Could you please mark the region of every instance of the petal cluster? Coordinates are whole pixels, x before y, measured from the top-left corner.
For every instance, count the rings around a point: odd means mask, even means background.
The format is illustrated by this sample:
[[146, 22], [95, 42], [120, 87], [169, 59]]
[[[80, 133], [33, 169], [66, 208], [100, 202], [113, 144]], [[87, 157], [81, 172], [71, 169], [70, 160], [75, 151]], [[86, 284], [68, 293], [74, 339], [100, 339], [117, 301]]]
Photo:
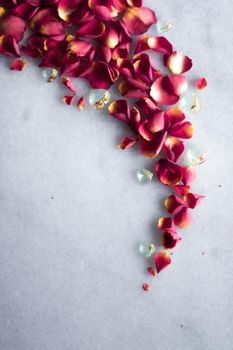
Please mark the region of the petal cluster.
[[[110, 89], [114, 84], [119, 96], [109, 104], [108, 109], [110, 115], [126, 124], [131, 134], [122, 138], [119, 148], [125, 150], [135, 146], [143, 156], [155, 159], [155, 172], [159, 181], [170, 188], [175, 192], [166, 199], [165, 206], [170, 216], [159, 218], [157, 228], [162, 231], [162, 246], [166, 250], [154, 253], [154, 263], [158, 273], [171, 263], [171, 256], [167, 250], [172, 249], [180, 242], [181, 238], [174, 227], [185, 228], [191, 223], [191, 210], [195, 208], [203, 197], [192, 192], [190, 186], [196, 175], [194, 168], [190, 165], [184, 166], [178, 163], [185, 149], [185, 141], [193, 136], [193, 126], [179, 106], [180, 99], [187, 91], [189, 85], [186, 73], [193, 67], [191, 58], [175, 50], [168, 39], [160, 35], [149, 35], [145, 32], [158, 21], [154, 10], [143, 6], [141, 0], [15, 0], [8, 1], [2, 0], [0, 10], [0, 53], [11, 57], [10, 70], [21, 71], [26, 67], [26, 61], [20, 58], [21, 55], [36, 59], [40, 68], [52, 70], [57, 73], [46, 81], [51, 82], [59, 75], [60, 81], [69, 92], [63, 98], [64, 105], [72, 105], [77, 96], [77, 90], [73, 78], [85, 79], [92, 89]], [[88, 106], [84, 96], [79, 96], [75, 106], [81, 111]], [[195, 84], [197, 90], [203, 90], [207, 85], [206, 78], [199, 78]], [[152, 57], [156, 52], [164, 67], [164, 74], [159, 70]], [[98, 110], [110, 101], [108, 99], [98, 102]], [[148, 271], [154, 276], [153, 267]], [[149, 289], [145, 283], [145, 290]]]

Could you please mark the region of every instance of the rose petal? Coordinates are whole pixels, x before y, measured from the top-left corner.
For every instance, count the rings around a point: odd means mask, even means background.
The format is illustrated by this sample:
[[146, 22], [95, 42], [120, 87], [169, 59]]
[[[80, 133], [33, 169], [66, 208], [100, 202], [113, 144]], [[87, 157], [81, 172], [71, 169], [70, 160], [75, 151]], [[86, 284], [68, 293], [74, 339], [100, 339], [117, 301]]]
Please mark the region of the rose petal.
[[186, 196], [184, 195], [190, 192], [190, 186], [178, 185], [174, 185], [176, 186], [173, 186], [174, 191], [178, 194], [182, 196]]
[[172, 186], [178, 184], [181, 180], [183, 176], [183, 168], [178, 165], [177, 164], [166, 159], [161, 159], [156, 163], [155, 170], [160, 181], [165, 185]]
[[73, 11], [74, 12], [76, 8], [82, 1], [83, 0], [59, 0], [58, 9], [58, 14], [61, 19], [65, 21], [69, 21], [70, 17]]
[[171, 258], [169, 253], [165, 251], [164, 252], [160, 252], [156, 254], [155, 253], [154, 259], [156, 267], [157, 273], [158, 273], [168, 266], [171, 262]]
[[192, 166], [187, 166], [183, 168], [183, 173], [182, 180], [183, 184], [187, 186], [187, 185], [191, 185], [190, 184], [196, 177], [196, 172], [194, 167]]
[[141, 7], [142, 8], [132, 7], [126, 10], [122, 18], [123, 22], [130, 34], [134, 35], [138, 35], [142, 34], [148, 30], [150, 26], [156, 22], [156, 17], [155, 13], [151, 10], [147, 8]]
[[204, 78], [199, 78], [196, 82], [196, 88], [199, 90], [204, 90], [207, 86], [207, 80]]
[[177, 161], [180, 157], [184, 151], [184, 143], [178, 139], [174, 137], [167, 137], [167, 138], [164, 144], [164, 148], [167, 155], [168, 159], [174, 162], [178, 162]]
[[165, 207], [170, 214], [171, 214], [175, 213], [181, 209], [181, 207], [185, 206], [185, 207], [187, 206], [185, 202], [180, 198], [179, 197], [174, 195], [170, 195], [165, 201]]
[[9, 56], [15, 57], [19, 57], [20, 55], [18, 44], [15, 38], [10, 35], [3, 35], [1, 36], [0, 37], [0, 53], [2, 53]]
[[188, 139], [192, 137], [193, 135], [193, 127], [191, 123], [190, 122], [186, 122], [179, 125], [176, 125], [169, 129], [169, 135], [185, 139]]
[[158, 221], [158, 228], [163, 231], [170, 232], [175, 232], [175, 230], [172, 219], [171, 217], [160, 217]]
[[205, 196], [199, 195], [192, 193], [187, 193], [186, 195], [185, 193], [184, 200], [186, 204], [187, 204], [189, 208], [194, 209], [200, 202], [204, 197], [205, 199]]
[[165, 76], [159, 78], [152, 84], [150, 94], [155, 101], [162, 104], [167, 105], [171, 105], [177, 103], [179, 99], [179, 96], [184, 93], [187, 89], [187, 81], [185, 77], [183, 76]]
[[69, 94], [71, 95], [67, 95], [63, 97], [63, 102], [67, 105], [71, 105], [75, 97], [75, 94]]
[[117, 101], [113, 101], [108, 107], [108, 110], [110, 114], [116, 118], [125, 122], [128, 123], [130, 119], [130, 108], [128, 102], [125, 100], [115, 100]]
[[103, 89], [109, 89], [112, 84], [116, 81], [119, 75], [117, 71], [118, 70], [112, 69], [110, 65], [105, 62], [99, 61], [97, 61], [92, 63], [92, 69], [89, 74], [88, 77], [89, 82], [92, 87], [93, 88], [98, 89], [102, 88]]
[[146, 141], [146, 140], [142, 138], [140, 141], [140, 153], [147, 157], [152, 158], [156, 157], [160, 152], [162, 148], [167, 135], [167, 133], [165, 132], [158, 132], [157, 134], [156, 132], [154, 139], [151, 141]]
[[148, 40], [148, 44], [149, 48], [156, 52], [163, 54], [171, 54], [173, 50], [172, 44], [164, 37], [160, 36], [153, 36], [155, 37], [150, 37]]
[[174, 224], [183, 229], [188, 227], [190, 224], [192, 219], [191, 217], [191, 213], [190, 215], [189, 210], [187, 207], [183, 207], [175, 214], [174, 219]]
[[9, 15], [2, 18], [1, 17], [0, 24], [0, 35], [12, 36], [17, 42], [21, 41], [24, 35], [24, 33], [26, 29], [26, 25], [24, 20], [16, 16], [12, 15]]
[[83, 109], [87, 107], [87, 103], [85, 98], [84, 96], [80, 96], [82, 97], [78, 100], [77, 105], [77, 107], [81, 110], [79, 111], [83, 111]]
[[27, 66], [27, 62], [23, 60], [18, 59], [14, 61], [13, 61], [10, 66], [11, 71], [12, 70], [21, 71]]
[[75, 87], [72, 83], [72, 81], [68, 78], [66, 77], [62, 77], [61, 80], [62, 84], [67, 87], [70, 91], [75, 92], [76, 92], [76, 88]]
[[171, 249], [173, 248], [180, 242], [181, 238], [176, 233], [170, 232], [165, 232], [163, 233], [163, 237], [162, 239], [163, 245], [165, 249]]
[[164, 62], [165, 66], [169, 68], [173, 74], [178, 75], [182, 74], [186, 72], [191, 69], [192, 65], [192, 61], [188, 56], [184, 56], [179, 52], [174, 51], [171, 55], [165, 55], [164, 58]]
[[121, 141], [121, 145], [120, 143], [119, 148], [123, 149], [122, 150], [130, 148], [134, 146], [138, 141], [138, 139], [133, 137], [123, 137]]

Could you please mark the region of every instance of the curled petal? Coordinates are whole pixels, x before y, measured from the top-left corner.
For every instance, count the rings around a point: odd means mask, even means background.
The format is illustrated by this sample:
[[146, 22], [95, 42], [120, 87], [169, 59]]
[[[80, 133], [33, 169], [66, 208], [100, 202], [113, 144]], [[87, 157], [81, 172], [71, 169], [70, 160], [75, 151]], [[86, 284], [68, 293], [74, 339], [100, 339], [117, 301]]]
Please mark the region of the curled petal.
[[182, 180], [183, 184], [187, 186], [187, 185], [191, 185], [190, 184], [196, 177], [196, 172], [193, 166], [187, 166], [183, 168], [183, 173]]
[[12, 15], [9, 15], [2, 18], [1, 17], [0, 24], [0, 35], [12, 36], [18, 42], [22, 40], [24, 33], [26, 29], [26, 25], [24, 20], [16, 16]]
[[156, 254], [155, 253], [154, 259], [156, 267], [157, 273], [158, 273], [165, 268], [171, 263], [171, 258], [169, 253], [165, 251], [161, 252], [160, 252]]
[[125, 100], [116, 100], [111, 103], [108, 108], [109, 113], [116, 118], [125, 122], [128, 123], [130, 119], [130, 108], [128, 102]]
[[75, 87], [72, 83], [72, 82], [69, 78], [65, 77], [62, 77], [61, 80], [63, 85], [67, 87], [70, 91], [75, 92], [76, 92], [76, 88]]
[[170, 42], [164, 37], [157, 36], [151, 37], [147, 35], [144, 36], [139, 38], [139, 39], [136, 44], [135, 50], [135, 54], [140, 53], [144, 51], [150, 50], [150, 49], [156, 52], [163, 54], [171, 54], [173, 50], [173, 48]]
[[165, 185], [172, 186], [178, 184], [182, 179], [183, 174], [183, 170], [182, 167], [177, 164], [166, 159], [160, 159], [156, 164], [155, 169], [158, 177], [161, 182]]
[[187, 204], [189, 208], [194, 209], [200, 202], [204, 197], [205, 199], [205, 196], [198, 195], [193, 193], [187, 193], [186, 195], [185, 193], [184, 200], [186, 204]]
[[64, 75], [65, 74], [69, 76], [72, 76], [73, 71], [79, 67], [80, 63], [80, 59], [77, 55], [70, 52], [67, 52], [63, 57], [61, 62], [60, 71], [60, 75]]
[[171, 128], [176, 125], [179, 125], [185, 118], [185, 116], [181, 109], [177, 107], [173, 107], [168, 110], [166, 110], [165, 115], [166, 116], [167, 128]]
[[181, 228], [186, 228], [190, 225], [191, 221], [191, 215], [188, 208], [186, 207], [182, 207], [174, 216], [174, 221], [175, 225], [176, 225]]
[[170, 232], [175, 232], [175, 230], [172, 219], [171, 217], [161, 217], [160, 219], [159, 217], [158, 224], [158, 228], [163, 231]]
[[142, 8], [133, 7], [129, 7], [125, 12], [122, 18], [123, 23], [131, 35], [139, 35], [144, 33], [148, 30], [150, 26], [156, 22], [156, 17], [155, 13], [151, 10], [147, 8], [141, 7]]
[[150, 37], [148, 40], [148, 44], [149, 48], [156, 52], [163, 54], [171, 54], [173, 50], [172, 44], [164, 37], [160, 36], [153, 36], [155, 37]]
[[146, 140], [142, 138], [140, 142], [140, 153], [147, 157], [152, 158], [156, 157], [160, 152], [162, 148], [167, 135], [167, 133], [165, 132], [159, 132], [155, 134], [154, 139], [150, 141], [146, 141]]
[[181, 209], [181, 207], [186, 206], [187, 206], [185, 202], [180, 198], [178, 196], [172, 195], [165, 200], [165, 206], [168, 212], [171, 214], [175, 213]]
[[90, 73], [89, 74], [88, 79], [92, 87], [97, 89], [100, 88], [105, 89], [109, 89], [112, 84], [117, 80], [119, 74], [118, 73], [116, 69], [112, 68], [111, 67], [110, 65], [105, 62], [100, 61], [96, 61], [92, 63], [92, 69]]
[[121, 144], [119, 144], [119, 148], [123, 149], [122, 150], [130, 148], [134, 146], [138, 141], [138, 139], [133, 137], [123, 137], [121, 141]]
[[164, 112], [160, 111], [156, 111], [150, 118], [145, 119], [142, 123], [139, 128], [139, 132], [142, 137], [146, 140], [149, 141], [153, 140], [155, 136], [154, 133], [156, 133], [163, 130], [164, 128]]
[[182, 74], [186, 72], [191, 69], [192, 65], [192, 61], [188, 56], [184, 56], [179, 52], [174, 52], [170, 55], [165, 55], [164, 58], [164, 62], [165, 66], [169, 68], [173, 74], [178, 75]]
[[180, 242], [181, 238], [176, 233], [170, 232], [164, 232], [163, 235], [162, 239], [163, 245], [165, 249], [171, 249], [173, 248]]
[[123, 80], [119, 85], [119, 90], [122, 96], [126, 96], [130, 98], [136, 98], [145, 97], [146, 94], [147, 96], [148, 85], [135, 79], [128, 78], [127, 80]]
[[168, 159], [174, 162], [178, 162], [177, 161], [180, 157], [182, 154], [184, 150], [184, 143], [177, 138], [175, 137], [167, 137], [167, 138], [164, 144], [165, 151], [167, 155]]
[[202, 90], [204, 90], [207, 86], [207, 80], [204, 78], [199, 78], [196, 82], [196, 88], [201, 91]]
[[1, 36], [0, 37], [0, 53], [2, 53], [9, 56], [15, 57], [19, 57], [20, 55], [18, 44], [15, 38], [10, 35], [3, 35]]
[[71, 105], [75, 97], [75, 94], [69, 94], [71, 95], [67, 95], [63, 97], [63, 102], [67, 105]]
[[87, 103], [85, 98], [84, 96], [80, 96], [82, 97], [78, 100], [77, 105], [77, 107], [81, 110], [79, 111], [83, 111], [83, 109], [87, 107]]
[[120, 39], [118, 33], [113, 27], [109, 26], [110, 27], [106, 27], [106, 29], [104, 33], [101, 38], [101, 40], [106, 47], [113, 49], [118, 45]]
[[11, 71], [12, 70], [21, 71], [27, 66], [27, 62], [23, 60], [18, 59], [14, 61], [13, 61], [10, 66]]

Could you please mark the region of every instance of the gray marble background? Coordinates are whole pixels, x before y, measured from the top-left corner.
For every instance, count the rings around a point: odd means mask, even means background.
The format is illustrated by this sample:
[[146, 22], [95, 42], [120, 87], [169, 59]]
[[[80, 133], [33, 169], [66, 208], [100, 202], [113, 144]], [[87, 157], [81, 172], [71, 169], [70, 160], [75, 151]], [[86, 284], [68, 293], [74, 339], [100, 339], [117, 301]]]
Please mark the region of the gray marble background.
[[[209, 150], [209, 161], [198, 168], [198, 178], [194, 184], [194, 191], [208, 196], [193, 214], [193, 224], [183, 235], [183, 240], [173, 255], [173, 264], [154, 280], [151, 293], [146, 294], [140, 289], [143, 281], [151, 281], [146, 274], [146, 261], [136, 252], [140, 242], [149, 241], [155, 237], [154, 222], [163, 212], [162, 201], [167, 193], [157, 181], [142, 187], [135, 178], [136, 169], [143, 167], [153, 169], [153, 162], [140, 156], [133, 150], [122, 152], [116, 146], [122, 136], [127, 135], [127, 131], [119, 122], [91, 109], [80, 114], [75, 107], [65, 107], [60, 100], [66, 91], [58, 83], [46, 84], [41, 76], [41, 72], [33, 62], [23, 73], [9, 72], [5, 58], [1, 57], [0, 128], [0, 350], [161, 350], [233, 350], [233, 303], [232, 250], [233, 246], [232, 213], [232, 123], [233, 81], [232, 69], [233, 41], [232, 21], [233, 3], [229, 0], [157, 0], [144, 3], [155, 9], [159, 18], [172, 20], [173, 28], [167, 35], [175, 47], [193, 58], [194, 68], [188, 76], [192, 79], [205, 75], [210, 85], [203, 95], [201, 114], [190, 116], [197, 130], [193, 142]], [[80, 94], [88, 92], [86, 85], [76, 82]]]

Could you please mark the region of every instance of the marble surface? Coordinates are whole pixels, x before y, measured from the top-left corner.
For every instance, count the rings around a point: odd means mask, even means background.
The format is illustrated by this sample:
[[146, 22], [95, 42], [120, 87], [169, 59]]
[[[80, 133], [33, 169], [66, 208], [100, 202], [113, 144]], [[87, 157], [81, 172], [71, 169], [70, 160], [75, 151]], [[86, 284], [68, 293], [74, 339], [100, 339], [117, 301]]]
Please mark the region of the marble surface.
[[[0, 350], [7, 350], [161, 350], [231, 350], [233, 346], [233, 301], [232, 248], [233, 244], [232, 221], [232, 127], [232, 68], [233, 42], [232, 19], [233, 3], [229, 0], [157, 0], [144, 3], [155, 9], [158, 17], [171, 20], [173, 28], [167, 35], [177, 49], [193, 57], [194, 69], [189, 75], [192, 80], [203, 75], [207, 77], [209, 86], [202, 98], [201, 114], [190, 116], [197, 133], [192, 141], [209, 150], [209, 161], [198, 168], [198, 176], [193, 190], [208, 196], [193, 214], [193, 224], [183, 235], [183, 240], [175, 252], [172, 265], [155, 279], [151, 293], [144, 294], [140, 284], [150, 280], [145, 272], [147, 264], [136, 252], [140, 242], [149, 241], [155, 237], [154, 222], [163, 213], [162, 202], [166, 194], [157, 181], [142, 187], [135, 178], [136, 169], [143, 167], [153, 169], [153, 162], [141, 157], [133, 150], [122, 152], [115, 147], [122, 136], [126, 135], [126, 130], [121, 124], [104, 114], [89, 109], [80, 114], [75, 107], [66, 107], [60, 102], [65, 91], [59, 84], [44, 84], [40, 71], [33, 63], [22, 73], [12, 72], [7, 69], [7, 61], [1, 57], [0, 65], [1, 79], [0, 102], [0, 278]], [[80, 93], [87, 93], [87, 86], [77, 82]]]

